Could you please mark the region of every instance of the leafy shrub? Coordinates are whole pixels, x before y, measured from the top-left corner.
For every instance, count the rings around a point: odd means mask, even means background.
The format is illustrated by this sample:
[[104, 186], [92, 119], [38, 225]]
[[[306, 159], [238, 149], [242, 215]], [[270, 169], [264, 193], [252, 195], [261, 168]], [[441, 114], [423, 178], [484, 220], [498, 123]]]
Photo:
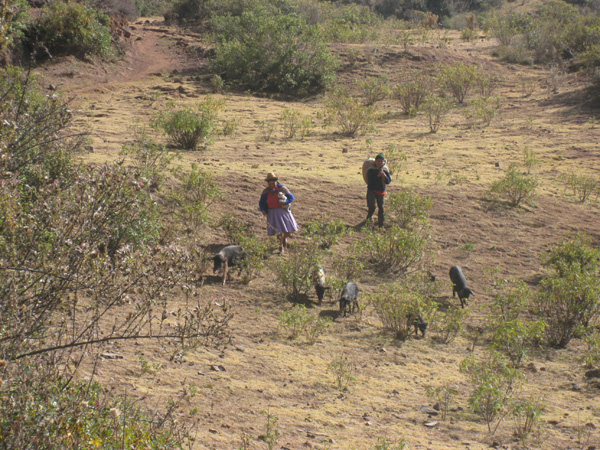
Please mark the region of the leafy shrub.
[[27, 27], [29, 19], [29, 12], [30, 8], [29, 3], [25, 0], [16, 0], [9, 2], [4, 0], [0, 5], [0, 55], [5, 49], [9, 49], [23, 38], [24, 32]]
[[570, 273], [574, 272], [588, 272], [595, 273], [598, 269], [600, 258], [600, 250], [593, 247], [591, 239], [587, 236], [579, 233], [574, 239], [560, 241], [554, 248], [544, 253], [540, 257], [543, 266], [551, 269], [560, 277], [566, 276]]
[[165, 147], [153, 141], [143, 128], [134, 129], [134, 143], [129, 145], [124, 145], [120, 153], [121, 156], [129, 157], [133, 166], [140, 175], [142, 182], [149, 184], [151, 190], [159, 189], [167, 176], [167, 171], [171, 162], [177, 155], [168, 152]]
[[3, 419], [0, 423], [0, 435], [6, 448], [62, 448], [66, 449], [85, 448], [130, 448], [139, 446], [156, 449], [176, 449], [181, 447], [187, 434], [185, 428], [178, 424], [172, 411], [160, 420], [142, 409], [133, 401], [112, 396], [94, 382], [68, 382], [68, 378], [41, 364], [37, 367], [24, 364], [10, 367], [0, 372], [7, 382], [0, 387], [0, 413]]
[[598, 262], [600, 251], [591, 247], [589, 239], [579, 236], [572, 240], [560, 242], [553, 250], [542, 256], [543, 265], [553, 270], [553, 273], [549, 274], [543, 278], [540, 284], [541, 289], [536, 301], [537, 310], [541, 317], [547, 323], [546, 334], [549, 345], [557, 347], [565, 347], [573, 337], [582, 333], [585, 328], [600, 316], [600, 281], [598, 277]]
[[69, 103], [57, 96], [47, 96], [42, 94], [35, 77], [15, 67], [0, 70], [0, 147], [8, 156], [0, 160], [0, 167], [7, 172], [19, 174], [19, 180], [32, 190], [28, 191], [33, 195], [36, 188], [49, 182], [68, 183], [74, 174], [75, 166], [71, 155], [83, 149], [84, 136], [77, 133], [64, 133], [65, 128], [71, 123], [72, 117]]
[[276, 266], [276, 272], [277, 278], [284, 290], [291, 296], [293, 300], [298, 300], [300, 295], [306, 294], [314, 287], [313, 282], [313, 275], [315, 267], [321, 263], [322, 256], [319, 249], [314, 245], [299, 247], [296, 251], [292, 252]]
[[327, 366], [327, 371], [333, 373], [335, 380], [335, 385], [338, 390], [347, 390], [348, 386], [356, 381], [355, 373], [356, 367], [355, 363], [350, 360], [347, 357], [343, 356], [335, 359]]
[[408, 283], [404, 284], [394, 284], [387, 286], [383, 292], [376, 293], [369, 296], [369, 303], [374, 309], [385, 329], [393, 333], [396, 338], [403, 341], [407, 339], [414, 331], [414, 320], [420, 313], [426, 319], [436, 309], [432, 302], [411, 287]]
[[301, 127], [302, 121], [301, 115], [299, 111], [286, 108], [281, 112], [280, 120], [284, 135], [285, 139], [291, 139], [295, 137], [298, 131]]
[[243, 236], [251, 233], [252, 228], [252, 224], [248, 222], [245, 222], [239, 218], [235, 213], [226, 213], [217, 221], [216, 226], [224, 231], [226, 236], [227, 242], [238, 245]]
[[491, 97], [497, 89], [499, 85], [502, 80], [502, 77], [496, 73], [482, 72], [477, 80], [479, 92], [482, 97], [486, 98]]
[[403, 438], [399, 441], [395, 443], [390, 441], [388, 437], [379, 437], [376, 446], [375, 444], [374, 450], [405, 450], [409, 449], [407, 441]]
[[479, 360], [472, 356], [465, 359], [461, 364], [461, 371], [468, 376], [473, 387], [473, 391], [469, 397], [469, 404], [472, 410], [484, 419], [488, 427], [488, 431], [493, 434], [504, 417], [510, 404], [510, 400], [519, 386], [519, 382], [523, 377], [522, 373], [511, 365], [499, 354], [492, 352], [486, 355], [485, 359]]
[[314, 19], [307, 17], [307, 20], [313, 20], [319, 23], [319, 26], [328, 42], [361, 43], [376, 39], [380, 27], [382, 22], [381, 17], [371, 11], [366, 5], [350, 4], [333, 4], [321, 3]]
[[592, 368], [597, 365], [600, 361], [600, 332], [595, 332], [592, 334], [584, 337], [584, 341], [586, 345], [586, 349], [584, 355], [581, 359], [581, 363], [582, 362], [586, 368]]
[[583, 203], [594, 195], [598, 196], [600, 192], [600, 180], [593, 176], [582, 174], [570, 173], [561, 175], [560, 179], [564, 182], [565, 186], [570, 188], [579, 201]]
[[412, 117], [416, 115], [429, 92], [431, 83], [427, 78], [423, 77], [410, 81], [405, 81], [394, 87], [394, 96], [399, 100], [402, 112], [407, 115]]
[[465, 320], [470, 313], [469, 309], [467, 309], [452, 307], [443, 312], [438, 311], [435, 317], [435, 326], [431, 328], [434, 332], [437, 340], [442, 343], [445, 344], [451, 343], [460, 333], [463, 329]]
[[264, 120], [261, 120], [256, 122], [260, 132], [261, 138], [265, 141], [270, 141], [273, 135], [276, 130], [276, 125], [272, 122]]
[[184, 221], [189, 224], [197, 227], [208, 220], [208, 211], [211, 205], [222, 196], [221, 192], [214, 180], [212, 173], [198, 167], [196, 163], [193, 163], [189, 172], [175, 172], [181, 183], [181, 187], [170, 194], [170, 198], [173, 203], [181, 209], [179, 213]]
[[476, 121], [482, 122], [485, 126], [489, 126], [492, 120], [497, 114], [500, 108], [500, 101], [499, 97], [496, 96], [492, 97], [482, 97], [472, 100], [469, 104], [464, 113], [471, 127], [475, 127]]
[[438, 82], [441, 88], [450, 94], [458, 104], [462, 104], [465, 100], [468, 94], [475, 86], [481, 74], [477, 66], [470, 66], [463, 63], [458, 63], [451, 66], [445, 67], [441, 70], [438, 76]]
[[458, 392], [456, 388], [447, 384], [440, 386], [436, 387], [430, 386], [425, 386], [426, 392], [428, 397], [436, 403], [440, 405], [441, 420], [446, 420], [451, 405]]
[[161, 130], [168, 135], [173, 144], [187, 150], [195, 150], [199, 147], [205, 148], [211, 144], [216, 125], [219, 110], [223, 107], [223, 103], [208, 96], [204, 101], [198, 104], [194, 107], [187, 107], [180, 109], [171, 108], [171, 110], [161, 111], [158, 115], [154, 117], [152, 126], [156, 129]]
[[443, 97], [433, 97], [429, 96], [424, 99], [422, 106], [422, 110], [425, 116], [425, 119], [431, 133], [435, 133], [439, 130], [449, 111], [453, 108], [453, 104], [450, 99]]
[[323, 318], [313, 313], [309, 313], [304, 305], [295, 305], [291, 310], [283, 311], [280, 316], [280, 325], [291, 333], [290, 337], [293, 339], [297, 338], [300, 334], [304, 334], [309, 344], [314, 344], [318, 338], [328, 329], [332, 321], [328, 318]]
[[345, 136], [354, 136], [358, 133], [371, 131], [374, 127], [376, 112], [375, 106], [365, 106], [357, 99], [351, 96], [348, 90], [344, 88], [338, 87], [328, 96], [325, 114], [327, 124], [335, 124], [339, 129], [341, 134]]
[[541, 425], [541, 415], [545, 408], [545, 405], [541, 398], [531, 397], [525, 400], [521, 399], [515, 400], [510, 407], [510, 413], [514, 420], [515, 426], [515, 434], [519, 439], [524, 440], [539, 429]]
[[372, 264], [375, 268], [381, 271], [391, 271], [404, 273], [418, 269], [419, 265], [425, 254], [428, 235], [424, 233], [403, 229], [394, 224], [391, 228], [387, 229], [383, 232], [371, 231], [366, 231], [364, 239], [358, 244], [358, 251], [365, 256], [365, 260]]
[[392, 193], [389, 198], [388, 203], [388, 211], [390, 220], [401, 228], [409, 230], [419, 230], [428, 228], [429, 211], [433, 205], [431, 197], [427, 196], [421, 196], [412, 189], [406, 189], [401, 191]]
[[82, 3], [54, 1], [45, 4], [40, 17], [33, 22], [28, 33], [28, 40], [30, 45], [39, 51], [41, 55], [54, 56], [71, 54], [80, 57], [87, 55], [96, 55], [106, 58], [112, 56], [110, 25], [110, 20], [107, 15]]
[[261, 271], [265, 268], [269, 254], [273, 253], [275, 246], [274, 241], [266, 241], [260, 238], [254, 233], [248, 233], [239, 237], [239, 244], [243, 247], [247, 254], [246, 263], [243, 267], [242, 282], [246, 284], [255, 279], [260, 275]]
[[297, 96], [304, 95], [321, 90], [328, 86], [333, 79], [336, 64], [316, 26], [308, 25], [301, 16], [286, 14], [264, 4], [258, 4], [243, 11], [239, 16], [225, 15], [212, 17], [211, 24], [217, 40], [216, 53], [210, 64], [210, 70], [222, 77], [225, 82], [241, 88], [262, 92], [272, 92]]
[[407, 159], [406, 153], [395, 144], [390, 144], [386, 147], [384, 152], [386, 156], [386, 163], [389, 169], [391, 175], [395, 175], [395, 178], [398, 179], [400, 173], [403, 168], [404, 163]]
[[308, 240], [314, 242], [320, 249], [328, 249], [334, 246], [338, 241], [344, 237], [347, 232], [346, 224], [340, 218], [329, 220], [316, 218], [310, 220], [304, 224], [302, 234], [305, 235]]
[[364, 272], [364, 259], [360, 253], [357, 250], [355, 246], [351, 246], [347, 252], [343, 254], [341, 253], [335, 253], [333, 256], [333, 260], [332, 264], [334, 272], [340, 281], [339, 290], [340, 294], [346, 282], [353, 280], [360, 280]]
[[369, 107], [379, 101], [386, 99], [390, 93], [387, 77], [383, 76], [378, 77], [373, 77], [357, 81], [357, 84], [361, 92], [364, 99], [364, 104]]
[[511, 164], [506, 172], [504, 177], [497, 181], [493, 182], [489, 192], [507, 200], [510, 206], [515, 207], [524, 202], [532, 204], [535, 197], [535, 192], [538, 182], [535, 177], [529, 174], [525, 174], [520, 172], [517, 164]]
[[163, 14], [170, 7], [174, 0], [135, 0], [135, 5], [140, 16], [148, 17]]

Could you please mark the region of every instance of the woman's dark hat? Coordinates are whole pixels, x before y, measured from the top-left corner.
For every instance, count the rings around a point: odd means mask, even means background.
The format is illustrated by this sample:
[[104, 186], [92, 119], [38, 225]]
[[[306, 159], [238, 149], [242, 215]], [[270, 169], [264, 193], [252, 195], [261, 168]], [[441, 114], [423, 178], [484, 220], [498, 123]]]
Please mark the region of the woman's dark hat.
[[384, 154], [382, 153], [381, 153], [377, 155], [375, 159], [378, 160], [376, 159], [381, 159], [385, 160]]
[[274, 172], [269, 172], [266, 177], [265, 180], [266, 181], [277, 181], [278, 179]]

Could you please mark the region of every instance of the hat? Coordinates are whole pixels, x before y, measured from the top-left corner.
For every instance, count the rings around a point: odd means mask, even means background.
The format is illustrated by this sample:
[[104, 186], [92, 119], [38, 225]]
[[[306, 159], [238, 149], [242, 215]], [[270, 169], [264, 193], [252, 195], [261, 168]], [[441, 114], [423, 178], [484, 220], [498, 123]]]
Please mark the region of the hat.
[[375, 159], [378, 160], [376, 159], [381, 159], [385, 160], [384, 154], [382, 153], [381, 153], [377, 155]]
[[278, 179], [274, 172], [269, 172], [266, 177], [265, 180], [266, 181], [277, 181]]

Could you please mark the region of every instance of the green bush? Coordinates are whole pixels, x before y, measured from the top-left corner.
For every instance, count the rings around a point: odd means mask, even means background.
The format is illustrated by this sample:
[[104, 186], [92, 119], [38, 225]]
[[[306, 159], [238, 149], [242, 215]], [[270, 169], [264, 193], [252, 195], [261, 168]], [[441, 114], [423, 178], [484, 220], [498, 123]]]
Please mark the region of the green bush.
[[214, 180], [212, 173], [198, 167], [196, 163], [193, 163], [189, 172], [178, 172], [177, 176], [182, 183], [180, 187], [170, 194], [170, 199], [180, 210], [177, 212], [186, 223], [197, 227], [208, 220], [208, 210], [216, 200], [220, 199], [222, 195], [220, 190]]
[[415, 231], [403, 229], [396, 225], [394, 225], [382, 232], [369, 230], [365, 232], [364, 239], [358, 243], [358, 251], [364, 255], [365, 261], [371, 263], [378, 271], [391, 271], [399, 273], [406, 273], [418, 269], [426, 251], [428, 234], [420, 231]]
[[319, 10], [311, 17], [307, 16], [307, 20], [312, 20], [318, 22], [319, 26], [328, 42], [361, 43], [376, 39], [382, 23], [381, 17], [371, 11], [369, 7], [365, 5], [349, 4], [329, 4], [322, 2], [319, 6]]
[[0, 2], [0, 55], [4, 50], [9, 49], [24, 37], [24, 32], [28, 25], [30, 18], [29, 14], [30, 6], [26, 0], [16, 0], [12, 1], [4, 1]]
[[31, 189], [29, 192], [34, 195], [36, 188], [49, 182], [68, 183], [75, 171], [75, 165], [72, 156], [83, 149], [84, 136], [73, 132], [66, 134], [62, 131], [71, 125], [72, 115], [69, 103], [58, 96], [47, 96], [42, 93], [34, 76], [17, 68], [10, 66], [0, 72], [0, 148], [6, 152], [7, 157], [0, 160], [0, 167], [7, 172], [19, 174], [19, 179]]
[[369, 295], [369, 303], [374, 309], [385, 329], [393, 333], [396, 338], [403, 341], [407, 339], [414, 331], [414, 320], [420, 313], [426, 320], [435, 310], [435, 306], [432, 301], [422, 295], [408, 283], [396, 284], [388, 285], [383, 291]]
[[33, 22], [28, 33], [29, 44], [38, 51], [38, 55], [45, 56], [74, 55], [80, 57], [88, 55], [95, 55], [105, 58], [111, 57], [113, 53], [111, 45], [110, 20], [107, 15], [82, 3], [55, 1], [44, 4], [42, 9], [41, 16]]
[[425, 120], [431, 133], [436, 133], [440, 128], [450, 110], [454, 107], [453, 103], [449, 98], [441, 97], [434, 97], [428, 96], [423, 101], [421, 108], [425, 116]]
[[344, 237], [347, 232], [346, 224], [340, 218], [329, 220], [316, 218], [310, 220], [303, 225], [302, 234], [310, 241], [314, 242], [320, 249], [329, 249], [335, 245], [338, 241]]
[[280, 326], [284, 328], [290, 332], [290, 338], [294, 339], [303, 333], [310, 345], [314, 344], [317, 340], [331, 325], [331, 319], [319, 317], [317, 314], [309, 313], [304, 305], [295, 305], [291, 310], [283, 311], [280, 316]]
[[519, 388], [520, 381], [523, 377], [522, 373], [509, 364], [507, 360], [497, 353], [491, 352], [483, 359], [479, 360], [472, 356], [465, 359], [461, 364], [461, 371], [469, 377], [473, 390], [469, 397], [469, 404], [473, 412], [481, 416], [485, 421], [488, 427], [488, 431], [493, 434], [505, 416], [510, 404], [510, 400]]
[[90, 448], [120, 448], [177, 449], [187, 441], [184, 427], [176, 421], [172, 411], [160, 420], [143, 410], [131, 400], [114, 397], [94, 382], [72, 382], [41, 364], [37, 367], [23, 365], [0, 370], [0, 374], [7, 382], [0, 387], [0, 434], [4, 448], [58, 448], [67, 449]]
[[150, 16], [161, 15], [165, 13], [173, 4], [174, 0], [135, 0], [135, 5], [140, 16], [146, 17]]
[[422, 104], [430, 91], [431, 83], [427, 78], [419, 78], [412, 81], [405, 81], [394, 87], [394, 96], [399, 100], [401, 109], [403, 113], [411, 117], [415, 116], [420, 109]]
[[468, 105], [464, 112], [465, 116], [472, 128], [479, 122], [486, 126], [489, 126], [493, 118], [497, 115], [500, 108], [500, 101], [499, 97], [496, 96], [492, 97], [482, 97], [472, 100]]
[[278, 281], [284, 290], [290, 295], [293, 300], [299, 300], [300, 295], [305, 295], [314, 288], [313, 279], [313, 274], [316, 266], [321, 263], [322, 255], [320, 249], [314, 245], [300, 247], [289, 253], [287, 257], [278, 264], [275, 269]]
[[403, 170], [404, 164], [407, 159], [406, 153], [395, 144], [390, 144], [385, 148], [384, 153], [386, 157], [386, 163], [389, 169], [391, 175], [395, 175], [395, 179], [397, 180], [401, 171]]
[[406, 189], [401, 191], [390, 194], [389, 198], [387, 211], [389, 215], [389, 220], [401, 228], [409, 230], [415, 230], [428, 229], [428, 224], [429, 212], [433, 205], [432, 197], [426, 196], [421, 196], [412, 189]]
[[446, 420], [450, 407], [454, 400], [458, 392], [456, 388], [447, 384], [440, 386], [436, 387], [430, 386], [425, 386], [426, 391], [427, 395], [431, 400], [440, 405], [441, 420]]
[[302, 125], [302, 121], [301, 114], [299, 111], [286, 108], [281, 112], [280, 121], [283, 132], [286, 139], [293, 139], [296, 135]]
[[537, 179], [533, 175], [520, 172], [518, 164], [511, 164], [506, 172], [504, 177], [497, 181], [493, 182], [489, 192], [507, 200], [510, 206], [515, 207], [524, 202], [532, 204], [535, 197], [535, 193], [538, 183]]
[[386, 99], [389, 95], [391, 90], [389, 86], [387, 77], [383, 76], [373, 77], [357, 81], [357, 84], [361, 92], [364, 99], [364, 104], [369, 107], [379, 101]]
[[335, 378], [335, 385], [337, 389], [342, 391], [347, 390], [349, 385], [355, 382], [356, 378], [354, 374], [356, 371], [356, 364], [345, 356], [341, 356], [334, 359], [327, 367], [327, 372], [331, 372]]
[[343, 136], [355, 136], [358, 132], [365, 133], [374, 129], [374, 122], [376, 118], [376, 109], [374, 105], [370, 106], [365, 106], [356, 98], [352, 97], [347, 89], [338, 86], [328, 97], [325, 115], [327, 124], [333, 124], [339, 128], [340, 132]]
[[445, 312], [438, 311], [435, 317], [435, 322], [432, 328], [435, 334], [436, 340], [444, 344], [452, 343], [463, 329], [465, 320], [470, 313], [470, 309], [466, 308], [466, 309], [454, 307], [450, 307]]
[[142, 182], [149, 184], [151, 190], [156, 190], [160, 188], [167, 176], [169, 166], [174, 158], [179, 155], [170, 152], [163, 146], [154, 142], [143, 128], [134, 129], [134, 143], [123, 145], [120, 155], [129, 158], [133, 166], [140, 175]]
[[569, 187], [572, 191], [574, 196], [582, 203], [589, 199], [594, 195], [598, 196], [600, 193], [600, 180], [593, 176], [589, 175], [573, 173], [565, 174], [560, 176], [560, 180], [564, 182], [565, 187]]
[[301, 96], [320, 91], [327, 87], [334, 78], [335, 62], [316, 26], [308, 25], [301, 16], [283, 13], [265, 3], [246, 8], [239, 16], [230, 15], [212, 16], [211, 23], [217, 41], [215, 57], [211, 60], [210, 69], [213, 73], [220, 75], [225, 82], [239, 88], [262, 92], [271, 92], [294, 96]]
[[438, 76], [438, 82], [441, 88], [451, 95], [458, 104], [462, 104], [471, 90], [476, 86], [477, 80], [479, 80], [481, 76], [480, 69], [476, 66], [472, 66], [462, 63], [458, 63], [451, 66], [445, 67], [441, 70]]
[[600, 316], [600, 281], [598, 277], [598, 263], [600, 251], [592, 247], [589, 239], [579, 235], [574, 240], [561, 242], [553, 250], [541, 256], [544, 266], [549, 268], [553, 271], [544, 277], [540, 283], [540, 291], [536, 299], [536, 303], [538, 314], [547, 323], [546, 334], [549, 345], [557, 347], [565, 347], [573, 337], [583, 334], [584, 330]]
[[526, 439], [541, 428], [541, 417], [544, 410], [545, 406], [541, 398], [531, 397], [525, 400], [521, 399], [515, 400], [510, 406], [510, 413], [513, 418], [515, 425], [515, 435], [522, 441]]
[[173, 144], [186, 150], [196, 150], [198, 147], [205, 148], [212, 144], [212, 140], [215, 132], [219, 110], [223, 107], [223, 102], [216, 100], [211, 97], [207, 97], [204, 101], [192, 107], [187, 107], [180, 109], [175, 109], [171, 106], [171, 110], [162, 111], [155, 116], [152, 123], [153, 128], [163, 131], [169, 138]]

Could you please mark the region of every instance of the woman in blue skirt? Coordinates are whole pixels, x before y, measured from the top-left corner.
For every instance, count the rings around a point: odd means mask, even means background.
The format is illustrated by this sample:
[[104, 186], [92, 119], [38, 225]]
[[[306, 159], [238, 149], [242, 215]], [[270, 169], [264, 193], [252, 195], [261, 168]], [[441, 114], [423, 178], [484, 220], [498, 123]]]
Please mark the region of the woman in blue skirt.
[[278, 183], [278, 177], [272, 172], [267, 174], [265, 181], [269, 184], [262, 192], [259, 202], [259, 209], [267, 219], [267, 231], [269, 236], [277, 235], [279, 242], [279, 253], [284, 255], [284, 250], [287, 246], [287, 239], [291, 233], [298, 230], [298, 226], [292, 214], [289, 205], [294, 199], [293, 195], [286, 186]]

